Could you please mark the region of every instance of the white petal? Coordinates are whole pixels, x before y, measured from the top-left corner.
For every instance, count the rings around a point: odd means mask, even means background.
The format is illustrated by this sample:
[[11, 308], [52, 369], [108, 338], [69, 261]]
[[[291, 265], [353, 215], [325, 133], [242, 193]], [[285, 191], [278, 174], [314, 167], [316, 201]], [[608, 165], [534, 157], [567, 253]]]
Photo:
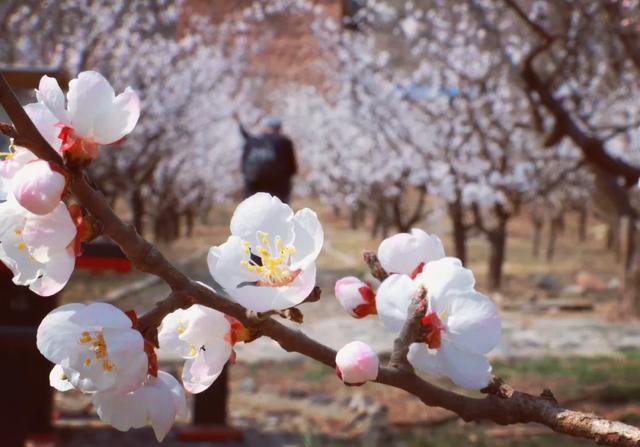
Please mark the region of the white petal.
[[117, 375], [114, 391], [119, 392], [128, 392], [138, 388], [145, 379], [148, 366], [148, 358], [144, 350], [144, 341], [142, 335], [136, 330], [125, 330], [105, 328], [103, 332], [104, 337], [110, 362], [114, 363], [114, 371], [104, 373]]
[[28, 285], [34, 282], [42, 273], [42, 271], [45, 266], [37, 261], [30, 255], [21, 235], [17, 234], [11, 229], [2, 236], [0, 247], [0, 260], [14, 273], [13, 282], [17, 285]]
[[[438, 298], [443, 296], [447, 292], [454, 290], [465, 291], [473, 289], [475, 282], [473, 274], [470, 270], [463, 267], [460, 259], [449, 257], [427, 263], [424, 267], [421, 274], [416, 277], [416, 282], [425, 286], [431, 304], [432, 298]], [[436, 308], [437, 313], [441, 310]]]
[[94, 124], [97, 116], [111, 108], [115, 99], [115, 92], [107, 80], [99, 73], [92, 71], [86, 71], [79, 74], [77, 78], [70, 81], [67, 95], [68, 103], [68, 111], [72, 126], [77, 134], [81, 137], [85, 137], [92, 138]]
[[215, 345], [224, 339], [230, 330], [230, 324], [224, 314], [214, 309], [204, 306], [195, 304], [184, 312], [183, 316], [186, 320], [186, 324], [185, 331], [181, 334], [180, 338], [199, 349], [203, 346]]
[[[65, 100], [63, 92], [55, 78], [44, 75], [40, 80], [38, 89], [36, 91], [36, 96], [39, 103], [47, 108], [57, 121], [67, 124], [69, 123], [69, 119], [68, 114], [65, 108]], [[38, 127], [41, 133], [47, 138], [40, 128]]]
[[448, 311], [449, 317], [446, 321], [447, 329], [444, 335], [461, 349], [479, 354], [486, 354], [499, 343], [501, 334], [501, 320], [495, 305], [489, 298], [475, 291], [465, 292], [454, 291], [455, 296], [452, 300]]
[[165, 352], [171, 353], [182, 356], [188, 356], [191, 350], [189, 343], [188, 343], [180, 337], [181, 334], [185, 329], [187, 322], [184, 309], [179, 309], [165, 316], [162, 321], [161, 327], [158, 333], [158, 338], [160, 349]]
[[435, 235], [431, 235], [419, 229], [412, 229], [411, 233], [400, 233], [392, 236], [382, 241], [378, 249], [378, 257], [385, 270], [390, 273], [397, 273], [410, 274], [417, 268], [420, 263], [433, 261], [441, 258], [445, 256], [443, 245], [440, 239]]
[[98, 393], [94, 395], [93, 401], [100, 419], [121, 431], [126, 431], [132, 428], [139, 428], [150, 424], [158, 441], [162, 441], [173, 425], [177, 412], [174, 394], [165, 381], [154, 377], [149, 377], [146, 383], [141, 387], [130, 393], [122, 395], [112, 392]]
[[50, 386], [54, 388], [59, 391], [63, 392], [68, 391], [74, 389], [73, 385], [69, 382], [68, 377], [61, 365], [55, 365], [52, 369], [49, 376]]
[[[313, 264], [304, 270], [288, 285], [276, 288], [271, 288], [277, 291], [266, 310], [280, 310], [296, 306], [304, 301], [312, 291], [316, 284], [316, 266]], [[270, 288], [268, 287], [259, 287], [262, 288]], [[256, 306], [260, 306], [258, 303]], [[263, 310], [257, 310], [260, 312]]]
[[77, 233], [76, 227], [72, 219], [66, 206], [63, 202], [59, 202], [53, 212], [45, 215], [33, 215], [28, 216], [24, 229], [23, 238], [29, 249], [29, 253], [37, 260], [44, 263], [49, 261], [52, 253], [65, 249], [74, 239]]
[[174, 402], [177, 417], [185, 418], [188, 417], [189, 412], [183, 386], [178, 382], [174, 376], [163, 371], [158, 371], [158, 375], [157, 379], [163, 382], [166, 387], [171, 391]]
[[416, 285], [409, 276], [401, 274], [394, 274], [385, 279], [377, 290], [376, 299], [376, 306], [378, 314], [387, 329], [395, 332], [399, 332], [403, 326], [407, 318], [407, 311], [417, 289]]
[[121, 139], [132, 131], [136, 124], [140, 115], [140, 101], [137, 94], [128, 86], [125, 91], [116, 97], [110, 108], [102, 111], [96, 115], [93, 127], [95, 141], [100, 144], [110, 144], [116, 142]]
[[232, 349], [230, 343], [218, 343], [207, 346], [206, 350], [201, 350], [195, 358], [186, 360], [183, 370], [182, 378], [185, 389], [191, 393], [196, 394], [208, 389], [211, 385], [220, 375], [224, 366], [228, 360]]
[[28, 286], [33, 292], [41, 296], [51, 296], [62, 290], [69, 280], [74, 270], [76, 257], [72, 247], [65, 249], [52, 254], [48, 262], [42, 267], [42, 275]]
[[24, 106], [24, 110], [31, 119], [39, 132], [52, 147], [54, 149], [59, 152], [62, 141], [58, 136], [59, 136], [61, 129], [58, 125], [61, 121], [42, 103], [31, 103]]
[[443, 357], [443, 366], [444, 372], [456, 385], [470, 389], [481, 389], [487, 386], [489, 382], [492, 369], [487, 359], [484, 355], [463, 351], [459, 349], [454, 345], [444, 340], [439, 352]]
[[75, 344], [82, 331], [71, 319], [76, 313], [84, 308], [85, 304], [71, 303], [56, 308], [44, 317], [39, 326], [37, 332], [37, 347], [43, 356], [53, 363], [58, 364], [68, 360], [69, 356], [69, 343]]
[[425, 343], [412, 343], [410, 346], [409, 352], [407, 357], [409, 361], [416, 369], [436, 376], [445, 374], [446, 369], [444, 365], [444, 360], [439, 350], [435, 350], [429, 349]]
[[292, 243], [294, 238], [293, 212], [289, 206], [281, 202], [279, 198], [272, 196], [267, 193], [257, 193], [241, 202], [236, 209], [231, 220], [230, 227], [232, 235], [236, 236], [246, 241], [250, 242], [252, 246], [262, 245], [257, 233], [260, 231], [267, 233], [272, 245], [276, 236], [280, 236], [283, 244], [288, 245]]
[[85, 306], [70, 318], [74, 323], [86, 327], [122, 329], [131, 329], [133, 323], [126, 314], [116, 307], [108, 303], [95, 302]]
[[15, 146], [15, 150], [11, 158], [0, 161], [0, 177], [9, 180], [13, 179], [16, 173], [27, 164], [38, 159], [32, 152], [25, 148], [19, 146]]
[[303, 269], [309, 266], [318, 256], [322, 248], [324, 236], [323, 229], [315, 212], [307, 208], [297, 211], [293, 219], [294, 223], [295, 238], [293, 243], [295, 250], [292, 256], [291, 270], [295, 270], [299, 268]]

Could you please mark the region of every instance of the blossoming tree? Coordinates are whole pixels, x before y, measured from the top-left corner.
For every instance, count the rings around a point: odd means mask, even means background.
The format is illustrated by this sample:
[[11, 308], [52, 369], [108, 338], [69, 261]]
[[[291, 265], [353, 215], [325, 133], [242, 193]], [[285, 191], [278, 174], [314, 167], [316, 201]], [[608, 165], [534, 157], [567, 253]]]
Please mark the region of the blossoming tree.
[[[373, 381], [405, 390], [421, 399], [425, 405], [447, 408], [466, 420], [489, 420], [499, 424], [537, 422], [561, 433], [589, 438], [606, 445], [629, 446], [640, 443], [640, 429], [561, 407], [548, 389], [539, 396], [518, 392], [493, 375], [486, 355], [500, 341], [501, 321], [494, 302], [475, 289], [474, 275], [456, 258], [446, 257], [440, 239], [421, 230], [393, 235], [380, 245], [377, 256], [368, 251], [364, 257], [380, 284], [377, 291], [351, 277], [336, 284], [338, 300], [356, 317], [377, 314], [388, 329], [397, 333], [389, 363], [383, 366], [373, 349], [355, 340], [337, 352], [274, 319], [278, 315], [301, 322], [300, 302], [319, 300], [320, 292], [315, 285], [315, 261], [323, 246], [323, 228], [312, 209], [293, 210], [268, 194], [256, 194], [240, 204], [232, 217], [228, 241], [210, 249], [207, 262], [217, 288], [213, 289], [182, 274], [151, 244], [115, 215], [104, 196], [90, 185], [86, 165], [99, 163], [105, 152], [118, 150], [100, 143], [114, 143], [133, 130], [141, 110], [135, 91], [127, 89], [118, 94], [101, 74], [89, 71], [72, 80], [66, 97], [56, 83], [45, 77], [38, 88], [38, 103], [22, 108], [4, 78], [0, 75], [0, 102], [14, 123], [0, 126], [16, 146], [2, 163], [3, 211], [0, 215], [0, 259], [12, 269], [15, 281], [44, 296], [63, 288], [73, 267], [76, 244], [101, 233], [116, 242], [139, 270], [159, 276], [171, 289], [170, 295], [156, 303], [155, 309], [141, 316], [101, 303], [63, 305], [46, 316], [38, 328], [37, 347], [54, 365], [50, 377], [51, 385], [62, 391], [74, 389], [90, 395], [100, 418], [121, 431], [150, 424], [161, 441], [178, 415], [186, 413], [185, 391], [201, 392], [214, 382], [225, 363], [234, 357], [233, 344], [265, 336], [276, 340], [285, 350], [298, 352], [336, 369], [340, 379], [350, 386]], [[181, 382], [159, 369], [155, 349], [166, 348], [186, 358]], [[485, 398], [470, 397], [438, 387], [415, 373], [413, 368], [448, 377], [459, 386], [483, 391]]]

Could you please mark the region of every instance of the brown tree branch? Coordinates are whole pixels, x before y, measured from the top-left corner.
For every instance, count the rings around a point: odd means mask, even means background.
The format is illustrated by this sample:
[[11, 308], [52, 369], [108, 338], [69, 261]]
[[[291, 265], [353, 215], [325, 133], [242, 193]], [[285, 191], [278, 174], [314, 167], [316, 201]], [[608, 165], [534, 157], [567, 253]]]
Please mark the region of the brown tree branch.
[[421, 318], [424, 316], [426, 307], [426, 289], [421, 285], [416, 292], [407, 311], [407, 319], [399, 335], [394, 341], [394, 347], [389, 362], [389, 366], [396, 369], [410, 372], [414, 372], [413, 367], [409, 362], [407, 357], [411, 344], [422, 340], [424, 333], [424, 329], [421, 324]]
[[372, 275], [380, 281], [384, 281], [389, 275], [382, 266], [377, 256], [374, 252], [370, 251], [363, 251], [363, 258], [365, 262], [368, 266]]
[[[161, 277], [173, 290], [172, 295], [156, 304], [156, 308], [140, 318], [139, 323], [146, 336], [153, 340], [154, 334], [164, 315], [178, 308], [185, 308], [194, 303], [203, 304], [236, 318], [252, 329], [273, 339], [285, 350], [299, 353], [325, 364], [330, 367], [335, 367], [335, 351], [294, 329], [289, 328], [270, 318], [262, 321], [257, 321], [248, 317], [246, 309], [229, 299], [221, 292], [216, 292], [190, 279], [171, 265], [156, 248], [137, 234], [135, 228], [122, 222], [108, 205], [103, 195], [90, 187], [83, 175], [75, 175], [71, 183], [71, 189], [82, 206], [103, 224], [105, 234], [115, 241], [138, 268]], [[438, 387], [405, 370], [391, 367], [381, 367], [376, 382], [402, 389], [418, 397], [428, 406], [438, 406], [454, 412], [466, 421], [490, 420], [502, 425], [529, 422], [538, 422], [558, 432], [591, 439], [601, 444], [615, 446], [640, 446], [640, 429], [618, 422], [609, 421], [596, 416], [562, 408], [545, 393], [545, 397], [534, 396], [516, 391], [509, 397], [492, 393], [484, 398], [471, 398]], [[0, 77], [0, 102], [15, 124], [20, 140], [37, 155], [49, 160], [56, 160], [55, 152], [39, 134], [15, 98], [4, 79]], [[387, 276], [372, 252], [368, 262], [380, 279]]]

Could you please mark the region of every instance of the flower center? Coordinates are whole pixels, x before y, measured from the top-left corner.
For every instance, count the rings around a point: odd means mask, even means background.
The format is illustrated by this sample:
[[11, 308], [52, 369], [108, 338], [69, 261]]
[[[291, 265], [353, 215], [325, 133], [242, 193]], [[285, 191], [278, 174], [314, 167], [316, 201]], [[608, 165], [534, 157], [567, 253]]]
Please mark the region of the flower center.
[[253, 248], [248, 241], [243, 241], [243, 250], [245, 254], [251, 255], [251, 259], [241, 261], [241, 265], [250, 271], [258, 274], [262, 277], [255, 285], [259, 286], [276, 287], [284, 286], [292, 282], [299, 274], [300, 270], [290, 270], [291, 256], [295, 251], [295, 247], [283, 244], [280, 236], [276, 236], [274, 240], [274, 246], [272, 246], [267, 233], [259, 230], [258, 237], [261, 243]]
[[442, 320], [447, 319], [448, 313], [446, 310], [439, 315], [434, 312], [429, 312], [421, 319], [421, 323], [426, 333], [423, 339], [430, 349], [439, 349], [441, 346], [442, 336], [442, 332], [447, 329]]
[[[79, 340], [80, 343], [88, 345], [88, 349], [93, 355], [96, 361], [101, 364], [102, 369], [110, 373], [114, 369], [115, 365], [109, 361], [106, 343], [102, 332], [95, 332], [83, 331]], [[90, 355], [85, 358], [84, 364], [88, 367], [93, 363], [92, 356]]]

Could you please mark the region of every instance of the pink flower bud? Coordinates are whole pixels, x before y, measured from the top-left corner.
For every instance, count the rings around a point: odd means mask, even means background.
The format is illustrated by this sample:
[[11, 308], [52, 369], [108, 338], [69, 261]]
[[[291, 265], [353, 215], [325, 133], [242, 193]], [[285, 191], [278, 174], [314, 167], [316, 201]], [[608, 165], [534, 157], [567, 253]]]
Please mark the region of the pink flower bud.
[[48, 214], [54, 210], [60, 201], [66, 185], [66, 180], [64, 175], [54, 169], [48, 161], [38, 160], [28, 163], [17, 172], [12, 181], [13, 193], [21, 206], [34, 214], [41, 215]]
[[362, 281], [355, 277], [350, 276], [338, 280], [335, 285], [335, 295], [342, 306], [349, 314], [356, 318], [362, 318], [368, 315], [377, 314], [375, 302], [375, 293], [370, 285]]
[[361, 385], [368, 381], [377, 379], [378, 374], [379, 364], [379, 360], [377, 355], [373, 349], [363, 342], [358, 341], [354, 341], [342, 347], [338, 352], [336, 356], [336, 371], [338, 375], [346, 384], [353, 385]]

